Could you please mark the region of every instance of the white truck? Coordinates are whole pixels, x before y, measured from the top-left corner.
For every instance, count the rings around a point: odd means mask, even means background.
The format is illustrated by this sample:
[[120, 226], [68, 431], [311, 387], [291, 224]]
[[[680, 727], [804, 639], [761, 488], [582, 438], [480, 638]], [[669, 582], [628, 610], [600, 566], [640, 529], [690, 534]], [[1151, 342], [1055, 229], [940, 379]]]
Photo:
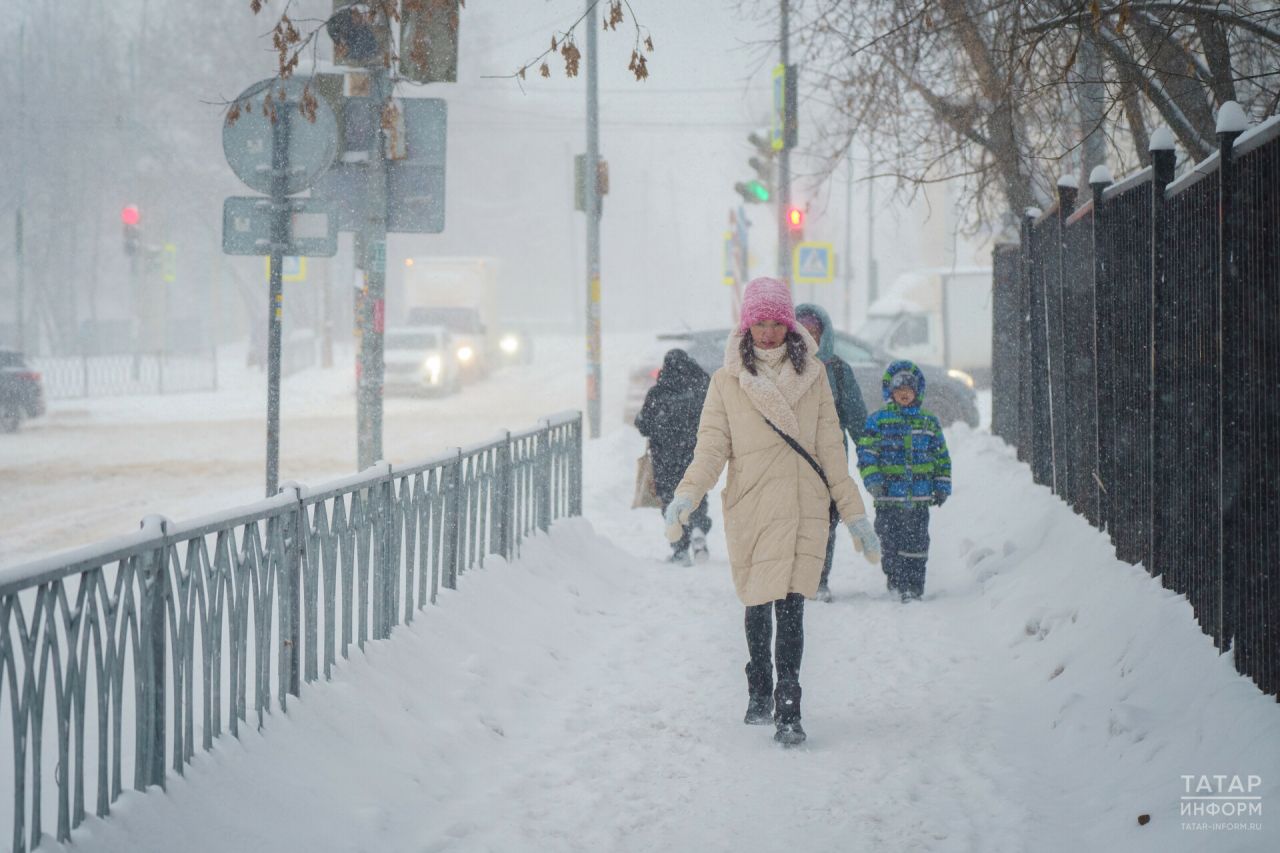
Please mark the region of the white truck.
[[499, 260], [487, 257], [412, 257], [406, 259], [403, 280], [407, 325], [442, 327], [449, 331], [460, 374], [465, 381], [486, 376], [496, 362], [499, 351], [499, 331], [494, 323], [498, 300]]
[[978, 267], [921, 268], [900, 275], [884, 295], [869, 307], [867, 319], [857, 336], [873, 346], [894, 356], [945, 368], [951, 376], [971, 385], [989, 386], [991, 379], [992, 347], [992, 269]]

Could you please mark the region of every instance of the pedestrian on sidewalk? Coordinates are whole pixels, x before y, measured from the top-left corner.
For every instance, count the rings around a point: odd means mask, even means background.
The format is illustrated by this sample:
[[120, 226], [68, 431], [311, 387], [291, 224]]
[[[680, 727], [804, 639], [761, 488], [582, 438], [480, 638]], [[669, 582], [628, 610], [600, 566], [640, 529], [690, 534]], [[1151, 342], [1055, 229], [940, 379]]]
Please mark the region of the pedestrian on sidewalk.
[[[852, 367], [834, 352], [836, 336], [827, 311], [817, 304], [805, 303], [795, 307], [797, 320], [810, 334], [818, 345], [817, 358], [825, 365], [827, 377], [832, 391], [841, 430], [841, 436], [847, 456], [850, 438], [856, 443], [862, 432], [868, 414]], [[829, 532], [823, 568], [816, 596], [818, 600], [829, 603], [832, 599], [828, 583], [833, 560], [837, 527], [841, 519], [834, 501], [830, 508]]]
[[929, 543], [929, 507], [942, 505], [951, 494], [951, 461], [938, 417], [922, 408], [926, 378], [912, 361], [900, 360], [889, 365], [881, 380], [885, 406], [870, 415], [857, 446], [858, 463], [866, 490], [873, 496], [876, 510], [875, 528], [883, 545], [883, 566], [889, 591], [898, 594], [903, 602], [920, 599], [924, 589]]
[[[745, 627], [749, 659], [746, 669], [749, 697], [745, 723], [776, 724], [775, 740], [790, 747], [806, 738], [801, 724], [799, 672], [803, 650], [803, 603], [816, 594], [829, 527], [829, 504], [834, 500], [856, 543], [872, 563], [879, 559], [879, 543], [856, 485], [849, 474], [834, 400], [811, 336], [796, 320], [788, 285], [772, 278], [757, 278], [744, 291], [739, 328], [728, 337], [723, 366], [714, 372], [702, 413], [694, 456], [666, 511], [669, 539], [679, 534], [679, 525], [717, 482], [727, 463], [729, 472], [722, 496], [726, 536], [736, 591], [745, 608]], [[774, 650], [769, 649], [775, 613], [778, 620]]]
[[[635, 426], [648, 441], [648, 450], [653, 469], [656, 490], [664, 512], [673, 500], [676, 487], [694, 456], [699, 420], [710, 380], [707, 374], [684, 350], [676, 348], [667, 352], [654, 386], [648, 391], [642, 408], [635, 420]], [[684, 525], [679, 540], [671, 543], [673, 551], [670, 562], [690, 567], [695, 562], [705, 562], [709, 557], [706, 536], [712, 526], [705, 497]]]

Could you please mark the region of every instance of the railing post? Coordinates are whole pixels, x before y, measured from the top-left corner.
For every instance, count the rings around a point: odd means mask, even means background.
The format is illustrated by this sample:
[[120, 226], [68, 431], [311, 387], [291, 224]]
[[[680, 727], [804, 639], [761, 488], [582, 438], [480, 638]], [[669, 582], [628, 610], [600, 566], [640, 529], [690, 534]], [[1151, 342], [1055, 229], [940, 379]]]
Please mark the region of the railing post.
[[1232, 646], [1238, 621], [1243, 538], [1253, 534], [1241, 522], [1243, 511], [1243, 450], [1236, 445], [1245, 432], [1239, 400], [1227, 405], [1227, 389], [1239, 385], [1247, 370], [1246, 343], [1242, 320], [1247, 301], [1243, 298], [1240, 270], [1240, 232], [1238, 202], [1238, 167], [1234, 153], [1235, 140], [1249, 127], [1244, 112], [1236, 102], [1230, 100], [1220, 107], [1216, 129], [1219, 142], [1218, 267], [1217, 298], [1217, 447], [1219, 480], [1218, 485], [1218, 625], [1217, 646], [1221, 652]]
[[1094, 469], [1090, 474], [1095, 480], [1092, 489], [1094, 518], [1099, 529], [1105, 531], [1108, 526], [1108, 490], [1112, 485], [1110, 466], [1112, 451], [1110, 441], [1114, 424], [1110, 414], [1110, 402], [1112, 393], [1110, 367], [1113, 355], [1112, 340], [1112, 317], [1106, 307], [1112, 287], [1110, 259], [1107, 250], [1106, 230], [1109, 225], [1109, 215], [1105, 208], [1105, 191], [1113, 182], [1112, 174], [1104, 164], [1093, 168], [1089, 182], [1093, 200], [1092, 237], [1093, 252], [1092, 325], [1094, 345], [1094, 369], [1091, 401], [1095, 415], [1093, 422], [1093, 435], [1088, 437], [1092, 446]]
[[540, 426], [537, 441], [537, 454], [539, 475], [536, 479], [535, 486], [538, 498], [537, 503], [538, 528], [544, 532], [549, 531], [552, 512], [552, 482], [553, 464], [551, 455], [550, 434], [551, 429], [550, 422], [544, 419], [539, 422]]
[[572, 467], [572, 475], [570, 505], [570, 516], [579, 517], [583, 515], [583, 485], [585, 440], [582, 415], [580, 411], [574, 425], [574, 455], [571, 463]]
[[462, 463], [462, 453], [460, 447], [456, 452], [455, 458], [442, 477], [447, 481], [443, 514], [444, 530], [444, 537], [442, 545], [442, 585], [447, 589], [457, 589], [460, 532], [463, 507], [463, 497], [461, 493]]
[[1185, 545], [1182, 523], [1170, 514], [1169, 489], [1181, 487], [1170, 480], [1174, 468], [1188, 464], [1175, 458], [1168, 443], [1156, 439], [1157, 424], [1173, 424], [1182, 415], [1176, 409], [1176, 402], [1158, 390], [1174, 388], [1174, 350], [1169, 346], [1175, 297], [1169, 293], [1167, 249], [1170, 243], [1170, 225], [1166, 189], [1175, 177], [1176, 156], [1172, 134], [1160, 127], [1152, 136], [1149, 146], [1152, 160], [1150, 259], [1150, 328], [1148, 386], [1149, 429], [1144, 437], [1151, 471], [1147, 485], [1149, 500], [1143, 509], [1145, 533], [1141, 557], [1152, 577], [1166, 575], [1171, 570], [1171, 557]]
[[164, 395], [164, 376], [165, 354], [162, 350], [156, 354], [157, 368], [157, 392]]
[[511, 434], [509, 430], [504, 430], [502, 443], [498, 453], [498, 464], [496, 488], [496, 504], [498, 508], [494, 520], [496, 535], [499, 544], [498, 552], [504, 559], [511, 560], [514, 556], [514, 549], [512, 533], [513, 527], [513, 489], [512, 485], [513, 471]]
[[374, 466], [384, 470], [376, 487], [376, 498], [373, 503], [374, 517], [372, 521], [375, 553], [373, 562], [374, 582], [373, 601], [374, 605], [373, 624], [374, 638], [385, 639], [390, 636], [395, 610], [393, 602], [395, 585], [398, 579], [398, 567], [395, 563], [395, 551], [392, 541], [392, 487], [391, 464], [379, 459]]
[[169, 592], [166, 565], [168, 557], [167, 519], [153, 515], [144, 518], [140, 524], [143, 529], [153, 528], [156, 535], [156, 547], [145, 551], [140, 568], [142, 597], [140, 619], [142, 655], [142, 705], [137, 712], [139, 725], [137, 730], [139, 767], [135, 775], [136, 789], [142, 790], [151, 785], [165, 786], [166, 762], [166, 607]]
[[1056, 338], [1052, 332], [1047, 334], [1049, 358], [1050, 389], [1050, 426], [1052, 465], [1052, 486], [1054, 493], [1070, 505], [1075, 462], [1071, 457], [1071, 444], [1069, 437], [1075, 417], [1069, 379], [1070, 368], [1065, 360], [1069, 295], [1067, 280], [1067, 220], [1073, 212], [1079, 188], [1073, 175], [1060, 176], [1057, 186], [1059, 201], [1057, 210], [1056, 235], [1057, 286], [1056, 301], [1046, 297], [1046, 304], [1057, 317], [1051, 317], [1051, 328], [1056, 326]]
[[301, 569], [303, 560], [304, 510], [302, 503], [302, 488], [295, 482], [286, 482], [280, 485], [280, 493], [292, 490], [295, 501], [284, 521], [282, 533], [283, 557], [280, 575], [280, 593], [282, 597], [280, 643], [281, 710], [287, 710], [285, 697], [289, 695], [298, 696], [300, 691], [301, 627]]
[[89, 397], [89, 359], [87, 354], [82, 353], [81, 357], [82, 367], [82, 395], [85, 399]]

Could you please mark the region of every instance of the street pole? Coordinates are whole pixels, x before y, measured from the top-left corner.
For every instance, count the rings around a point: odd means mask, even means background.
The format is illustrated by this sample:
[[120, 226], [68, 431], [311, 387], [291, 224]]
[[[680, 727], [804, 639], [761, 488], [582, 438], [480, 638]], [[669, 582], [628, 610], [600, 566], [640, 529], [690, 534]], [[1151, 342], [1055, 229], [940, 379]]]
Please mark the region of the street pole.
[[[791, 193], [790, 156], [789, 147], [784, 143], [778, 157], [778, 174], [779, 200], [775, 215], [778, 228], [778, 256], [777, 260], [778, 278], [790, 285], [792, 274], [792, 259], [791, 232], [787, 217], [791, 202]], [[786, 76], [792, 72], [789, 65], [789, 0], [781, 0], [781, 62]], [[783, 112], [783, 133], [785, 141], [788, 131], [788, 120], [795, 106], [787, 102]], [[792, 91], [784, 82], [784, 92]]]
[[21, 207], [16, 210], [15, 223], [16, 299], [15, 313], [16, 327], [16, 347], [21, 352], [25, 352], [25, 293], [24, 270], [25, 266], [24, 253], [24, 234], [23, 211]]
[[867, 205], [866, 209], [867, 239], [867, 302], [868, 308], [878, 297], [878, 274], [874, 248], [874, 183], [868, 179]]
[[278, 491], [279, 456], [281, 347], [283, 302], [282, 283], [283, 254], [289, 239], [290, 204], [287, 195], [288, 183], [290, 114], [295, 106], [286, 101], [278, 106], [272, 126], [272, 181], [271, 208], [272, 212], [268, 318], [266, 496], [272, 498]]
[[853, 245], [853, 209], [854, 175], [853, 148], [851, 143], [847, 151], [846, 165], [847, 169], [846, 200], [846, 234], [843, 270], [845, 283], [844, 293], [845, 319], [845, 327], [847, 331], [853, 331], [853, 267], [852, 263]]
[[375, 129], [368, 167], [368, 216], [357, 241], [357, 251], [364, 273], [364, 292], [360, 312], [361, 339], [358, 394], [358, 467], [365, 470], [383, 457], [383, 404], [386, 267], [387, 201], [387, 165], [381, 116], [391, 97], [391, 83], [387, 69], [379, 66], [372, 74], [372, 95], [376, 106]]
[[586, 30], [587, 34], [587, 143], [585, 177], [585, 203], [587, 222], [587, 305], [586, 329], [588, 362], [587, 383], [587, 400], [589, 433], [591, 438], [599, 438], [601, 433], [601, 405], [602, 365], [601, 338], [601, 291], [599, 167], [598, 87], [597, 60], [597, 0], [587, 0]]

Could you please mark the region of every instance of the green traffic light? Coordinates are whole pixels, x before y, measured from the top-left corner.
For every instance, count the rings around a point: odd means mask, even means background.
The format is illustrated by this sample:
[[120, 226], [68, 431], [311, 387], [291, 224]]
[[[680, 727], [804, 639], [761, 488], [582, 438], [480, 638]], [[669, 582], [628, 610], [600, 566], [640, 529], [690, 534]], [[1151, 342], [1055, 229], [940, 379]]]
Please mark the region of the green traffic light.
[[752, 180], [747, 183], [747, 189], [756, 199], [762, 202], [767, 202], [771, 196], [768, 188], [758, 180]]

